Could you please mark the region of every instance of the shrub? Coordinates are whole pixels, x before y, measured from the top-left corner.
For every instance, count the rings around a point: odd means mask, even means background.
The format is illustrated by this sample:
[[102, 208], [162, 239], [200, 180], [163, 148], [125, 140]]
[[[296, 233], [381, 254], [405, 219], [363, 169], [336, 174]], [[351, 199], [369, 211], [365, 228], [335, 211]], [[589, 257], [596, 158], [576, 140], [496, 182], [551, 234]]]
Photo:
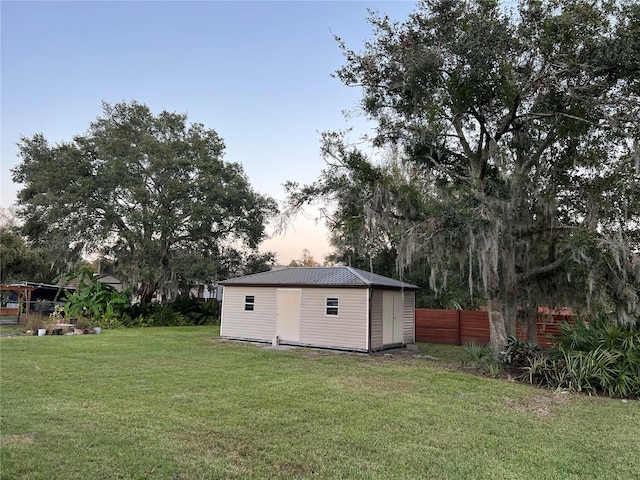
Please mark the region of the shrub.
[[475, 362], [480, 362], [484, 359], [491, 357], [492, 354], [490, 346], [471, 341], [472, 342], [467, 342], [462, 346], [465, 351], [471, 358]]
[[34, 311], [41, 315], [48, 315], [53, 313], [55, 307], [55, 303], [51, 301], [43, 299], [38, 299], [35, 303], [33, 307]]
[[[99, 322], [104, 317], [109, 323], [109, 319], [118, 318], [125, 314], [130, 305], [131, 289], [119, 292], [113, 287], [93, 279], [86, 271], [80, 274], [75, 274], [81, 280], [79, 284], [78, 289], [74, 292], [66, 292], [65, 299], [67, 303], [64, 308], [66, 317], [70, 319], [81, 317], [87, 317]], [[67, 278], [74, 278], [73, 274]]]
[[[464, 343], [463, 348], [473, 362], [472, 367], [478, 369], [487, 374], [495, 378], [499, 376], [500, 372], [500, 366], [493, 357], [491, 347], [474, 341]], [[465, 363], [463, 359], [463, 364]]]
[[502, 362], [513, 368], [520, 369], [528, 365], [528, 359], [543, 351], [539, 345], [523, 341], [513, 336], [510, 336], [505, 350], [502, 354]]
[[167, 304], [162, 304], [158, 303], [141, 305], [142, 304], [136, 304], [128, 308], [125, 315], [121, 318], [124, 326], [177, 326], [194, 325], [217, 324], [219, 317], [219, 311], [217, 302], [202, 303], [193, 298], [187, 297], [178, 297], [173, 303]]
[[565, 323], [559, 325], [560, 335], [554, 338], [556, 345], [546, 354], [542, 352], [533, 352], [528, 358], [524, 378], [531, 383], [554, 388], [566, 388], [572, 391], [626, 398], [640, 398], [640, 329], [637, 324], [625, 326], [614, 325], [605, 318], [601, 316], [590, 323], [577, 319], [575, 326]]
[[216, 324], [218, 320], [218, 305], [216, 301], [206, 302], [208, 303], [201, 302], [194, 298], [189, 296], [182, 296], [177, 298], [171, 305], [171, 307], [174, 311], [183, 315], [190, 319], [192, 325]]
[[45, 329], [49, 327], [51, 322], [47, 317], [37, 314], [23, 314], [20, 318], [20, 325], [22, 325], [25, 332], [30, 331], [36, 333], [38, 329]]
[[184, 326], [193, 324], [188, 317], [175, 311], [169, 306], [159, 305], [150, 317], [151, 322], [151, 326]]

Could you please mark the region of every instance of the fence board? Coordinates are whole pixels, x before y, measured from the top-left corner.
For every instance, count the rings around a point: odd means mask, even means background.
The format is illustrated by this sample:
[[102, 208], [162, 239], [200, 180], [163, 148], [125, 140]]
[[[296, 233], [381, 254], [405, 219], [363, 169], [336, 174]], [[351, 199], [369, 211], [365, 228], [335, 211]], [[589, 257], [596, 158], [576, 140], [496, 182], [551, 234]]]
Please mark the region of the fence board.
[[459, 315], [457, 310], [416, 309], [416, 315], [415, 319], [416, 325], [416, 341], [423, 341], [433, 343], [438, 343], [457, 344], [459, 341]]
[[488, 344], [490, 340], [489, 325], [488, 315], [487, 312], [481, 311], [460, 311], [461, 322], [460, 323], [460, 340], [462, 344], [469, 342], [475, 342], [484, 344]]
[[[475, 342], [485, 344], [490, 343], [490, 333], [488, 315], [487, 311], [442, 310], [432, 309], [416, 309], [415, 319], [416, 341], [434, 343], [456, 344], [458, 345], [469, 342]], [[559, 336], [558, 324], [564, 321], [572, 322], [572, 317], [568, 315], [554, 315], [538, 314], [537, 324], [538, 343], [543, 346], [550, 346], [553, 341], [547, 337], [550, 335]], [[516, 337], [525, 340], [517, 321], [516, 328]]]

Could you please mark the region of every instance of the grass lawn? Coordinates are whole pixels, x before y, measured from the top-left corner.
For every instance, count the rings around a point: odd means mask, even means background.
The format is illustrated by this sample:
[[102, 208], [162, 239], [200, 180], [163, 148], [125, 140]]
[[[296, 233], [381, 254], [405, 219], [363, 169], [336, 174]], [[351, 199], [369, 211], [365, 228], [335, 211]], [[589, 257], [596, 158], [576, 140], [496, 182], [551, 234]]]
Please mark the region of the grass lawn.
[[[637, 479], [640, 471], [640, 402], [595, 398], [544, 391], [504, 381], [481, 378], [445, 369], [437, 362], [394, 353], [393, 357], [337, 354], [316, 350], [279, 351], [219, 340], [217, 327], [112, 329], [95, 336], [0, 337], [0, 478], [5, 479], [241, 479], [250, 478], [473, 479]], [[452, 354], [452, 348], [422, 346], [428, 355]]]

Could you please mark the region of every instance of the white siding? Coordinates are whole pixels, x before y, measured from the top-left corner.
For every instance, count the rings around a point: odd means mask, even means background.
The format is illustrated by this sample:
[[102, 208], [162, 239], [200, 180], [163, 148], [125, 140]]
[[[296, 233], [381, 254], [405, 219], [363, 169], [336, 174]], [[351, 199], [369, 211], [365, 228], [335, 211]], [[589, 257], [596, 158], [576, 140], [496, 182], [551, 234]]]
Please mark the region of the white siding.
[[[221, 318], [221, 337], [261, 340], [271, 342], [275, 333], [276, 309], [276, 287], [236, 287], [229, 285], [224, 288]], [[255, 302], [253, 311], [244, 311], [245, 296], [254, 295]]]
[[415, 291], [404, 291], [404, 306], [403, 319], [404, 341], [405, 344], [411, 344], [415, 343]]
[[[300, 334], [300, 343], [308, 345], [343, 348], [358, 350], [367, 350], [367, 336], [368, 320], [367, 315], [368, 289], [341, 288], [304, 288], [302, 294], [302, 300]], [[339, 299], [338, 316], [326, 315], [326, 301], [328, 297]]]

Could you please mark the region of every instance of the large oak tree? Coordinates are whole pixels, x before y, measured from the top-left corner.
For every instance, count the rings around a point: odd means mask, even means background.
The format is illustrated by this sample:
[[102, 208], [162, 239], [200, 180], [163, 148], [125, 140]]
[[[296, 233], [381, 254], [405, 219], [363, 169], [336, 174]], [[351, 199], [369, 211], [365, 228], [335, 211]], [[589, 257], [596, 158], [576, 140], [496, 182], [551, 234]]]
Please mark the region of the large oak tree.
[[316, 184], [304, 187], [290, 185], [290, 207], [293, 212], [306, 202], [322, 197], [337, 200], [339, 217], [355, 208], [371, 230], [385, 233], [397, 252], [399, 264], [408, 264], [417, 257], [449, 251], [468, 252], [477, 259], [489, 310], [492, 348], [497, 356], [514, 330], [518, 306], [550, 305], [613, 308], [616, 322], [637, 321], [640, 274], [639, 248], [640, 200], [640, 6], [636, 2], [585, 0], [521, 0], [513, 12], [493, 0], [424, 0], [404, 23], [395, 23], [375, 13], [370, 16], [375, 35], [360, 52], [349, 48], [339, 39], [347, 63], [336, 74], [346, 85], [362, 89], [361, 111], [378, 125], [371, 145], [396, 151], [406, 173], [399, 177], [376, 165], [360, 150], [347, 144], [342, 134], [324, 134], [324, 152], [330, 164]]
[[124, 282], [137, 288], [142, 303], [150, 301], [154, 292], [174, 296], [186, 264], [200, 264], [197, 281], [212, 282], [229, 255], [240, 249], [255, 250], [265, 235], [265, 224], [275, 211], [274, 200], [254, 191], [240, 165], [223, 161], [224, 143], [216, 132], [199, 123], [188, 123], [186, 115], [164, 111], [155, 116], [145, 104], [131, 103], [103, 104], [103, 114], [91, 123], [87, 132], [76, 136], [70, 141], [52, 145], [40, 134], [21, 139], [18, 145], [21, 163], [13, 169], [13, 180], [24, 185], [18, 194], [19, 213], [24, 222], [23, 230], [28, 237], [45, 241], [66, 238], [75, 246], [80, 245], [85, 252], [103, 255], [115, 262], [118, 274]]

